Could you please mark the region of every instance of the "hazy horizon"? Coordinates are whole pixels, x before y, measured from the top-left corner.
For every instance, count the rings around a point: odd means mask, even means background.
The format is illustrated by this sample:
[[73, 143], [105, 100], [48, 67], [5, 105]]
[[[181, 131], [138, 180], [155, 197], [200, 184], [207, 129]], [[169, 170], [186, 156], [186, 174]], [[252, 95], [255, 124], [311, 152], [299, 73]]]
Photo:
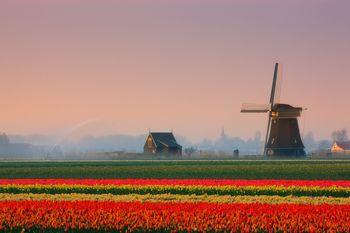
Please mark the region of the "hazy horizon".
[[301, 133], [312, 131], [317, 139], [329, 138], [333, 130], [349, 127], [348, 88], [350, 84], [350, 31], [348, 27], [350, 20], [350, 2], [343, 0], [337, 1], [315, 0], [305, 1], [249, 0], [161, 1], [157, 0], [133, 1], [108, 0], [70, 1], [47, 0], [13, 1], [6, 0], [0, 3], [1, 27], [0, 48], [0, 66], [1, 88], [0, 95], [1, 117], [0, 131], [10, 134], [37, 134], [64, 135], [81, 126], [91, 127], [89, 133], [98, 135], [109, 134], [119, 134], [138, 135], [147, 133], [149, 128], [155, 131], [173, 131], [193, 141], [205, 138], [215, 139], [224, 126], [227, 134], [247, 139], [254, 136], [257, 131], [265, 133], [268, 116], [261, 114], [240, 114], [240, 107], [243, 102], [268, 103], [274, 63], [278, 61], [283, 64], [283, 81], [281, 101], [307, 108], [299, 122]]

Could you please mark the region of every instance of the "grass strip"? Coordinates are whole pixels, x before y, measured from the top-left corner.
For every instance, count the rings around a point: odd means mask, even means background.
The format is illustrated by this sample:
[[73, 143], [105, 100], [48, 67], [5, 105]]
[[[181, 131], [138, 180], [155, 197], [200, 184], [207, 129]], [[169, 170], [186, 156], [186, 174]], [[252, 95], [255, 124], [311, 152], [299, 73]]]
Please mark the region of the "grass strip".
[[74, 161], [56, 162], [51, 161], [41, 162], [0, 162], [0, 178], [157, 178], [175, 178], [184, 179], [193, 178], [240, 179], [313, 179], [318, 180], [322, 179], [331, 180], [350, 180], [350, 160], [341, 161], [337, 160], [313, 161], [304, 160], [276, 161], [264, 160], [262, 161], [88, 161], [84, 162], [80, 161], [72, 162]]

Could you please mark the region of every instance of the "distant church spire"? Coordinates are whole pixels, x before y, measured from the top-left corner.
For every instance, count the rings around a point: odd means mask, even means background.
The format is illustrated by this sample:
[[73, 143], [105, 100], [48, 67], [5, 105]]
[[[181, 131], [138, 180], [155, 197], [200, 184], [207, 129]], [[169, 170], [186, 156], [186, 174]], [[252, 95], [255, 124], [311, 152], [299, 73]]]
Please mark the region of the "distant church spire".
[[225, 131], [223, 126], [222, 128], [221, 135], [222, 138], [226, 137]]

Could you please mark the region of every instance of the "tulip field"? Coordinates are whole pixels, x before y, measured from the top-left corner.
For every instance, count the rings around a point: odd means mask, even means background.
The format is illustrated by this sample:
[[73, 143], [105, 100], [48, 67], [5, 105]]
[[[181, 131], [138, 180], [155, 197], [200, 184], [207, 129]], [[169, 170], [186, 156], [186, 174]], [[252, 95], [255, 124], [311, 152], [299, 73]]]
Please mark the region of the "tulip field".
[[[152, 177], [136, 178], [107, 177], [103, 178], [83, 177], [36, 177], [28, 178], [24, 176], [13, 178], [13, 174], [0, 175], [0, 232], [350, 232], [350, 180], [345, 176], [340, 180], [341, 173], [334, 176], [338, 179], [283, 179], [275, 176], [268, 179], [246, 179], [232, 177], [214, 178], [190, 176], [183, 178], [172, 177], [168, 178], [156, 178]], [[30, 165], [35, 169], [40, 169], [41, 163], [36, 166]], [[119, 169], [119, 165], [114, 167], [117, 174]], [[1, 164], [4, 168], [11, 165]]]

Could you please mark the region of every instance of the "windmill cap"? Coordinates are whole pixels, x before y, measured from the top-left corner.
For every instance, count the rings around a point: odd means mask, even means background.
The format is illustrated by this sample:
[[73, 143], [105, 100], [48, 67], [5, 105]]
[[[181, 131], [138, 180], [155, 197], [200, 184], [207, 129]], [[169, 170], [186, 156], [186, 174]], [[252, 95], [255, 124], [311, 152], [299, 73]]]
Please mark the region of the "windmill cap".
[[294, 107], [288, 104], [284, 104], [278, 103], [279, 104], [275, 104], [272, 108], [273, 111], [293, 111], [298, 110], [302, 111], [302, 108], [300, 107]]

